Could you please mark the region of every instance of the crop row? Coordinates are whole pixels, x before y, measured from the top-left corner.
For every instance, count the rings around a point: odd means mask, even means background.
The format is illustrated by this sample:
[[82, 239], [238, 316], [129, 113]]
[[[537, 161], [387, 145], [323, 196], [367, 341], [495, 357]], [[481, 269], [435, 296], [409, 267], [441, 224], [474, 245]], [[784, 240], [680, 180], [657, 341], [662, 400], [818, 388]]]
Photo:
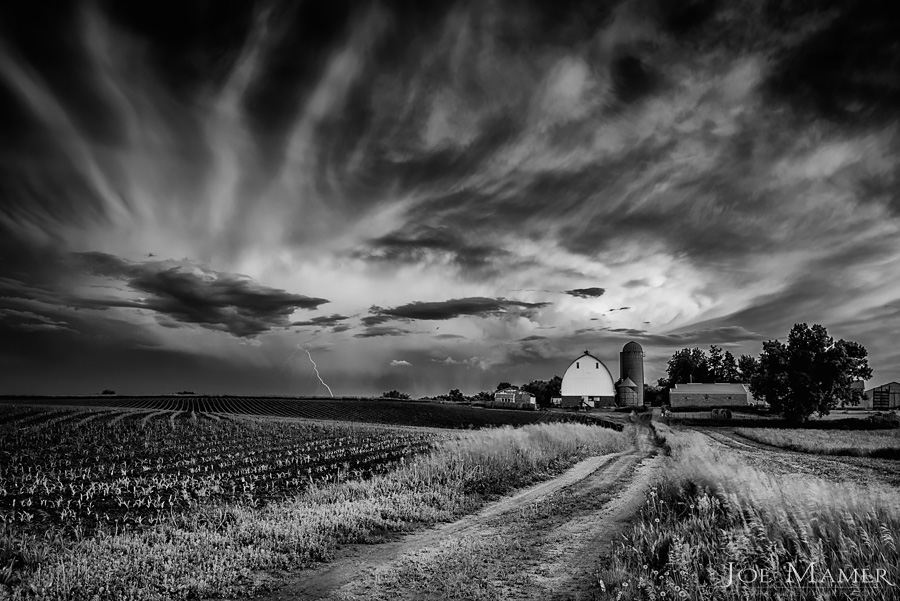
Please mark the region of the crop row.
[[[19, 399], [22, 403], [107, 408], [127, 408], [136, 410], [174, 412], [174, 421], [181, 416], [194, 415], [205, 416], [222, 414], [290, 417], [295, 418], [448, 428], [478, 428], [505, 425], [520, 426], [534, 423], [568, 421], [597, 423], [596, 419], [572, 413], [495, 410], [469, 406], [428, 402], [382, 400], [378, 399], [301, 399], [278, 397], [252, 397], [204, 396], [174, 397], [170, 396], [108, 397], [42, 398]], [[16, 399], [4, 399], [2, 403], [11, 403]], [[619, 429], [614, 424], [600, 424]]]
[[0, 424], [0, 522], [40, 529], [59, 525], [86, 532], [104, 526], [141, 526], [155, 523], [163, 516], [200, 504], [238, 498], [251, 503], [264, 503], [293, 496], [312, 483], [366, 477], [386, 470], [410, 456], [428, 450], [440, 436], [426, 430], [302, 422], [294, 420], [258, 420], [221, 415], [147, 410], [90, 410], [47, 408], [41, 413], [26, 407], [2, 406]]

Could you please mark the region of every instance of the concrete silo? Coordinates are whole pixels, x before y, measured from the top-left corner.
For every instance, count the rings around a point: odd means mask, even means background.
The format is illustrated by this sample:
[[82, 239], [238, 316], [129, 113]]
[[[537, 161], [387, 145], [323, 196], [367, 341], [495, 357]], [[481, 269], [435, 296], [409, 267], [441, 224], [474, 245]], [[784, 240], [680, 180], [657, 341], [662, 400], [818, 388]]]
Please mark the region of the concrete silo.
[[641, 406], [644, 404], [644, 384], [643, 361], [644, 354], [641, 346], [637, 343], [633, 341], [625, 345], [620, 355], [620, 382], [629, 379], [633, 382], [636, 389], [636, 405]]

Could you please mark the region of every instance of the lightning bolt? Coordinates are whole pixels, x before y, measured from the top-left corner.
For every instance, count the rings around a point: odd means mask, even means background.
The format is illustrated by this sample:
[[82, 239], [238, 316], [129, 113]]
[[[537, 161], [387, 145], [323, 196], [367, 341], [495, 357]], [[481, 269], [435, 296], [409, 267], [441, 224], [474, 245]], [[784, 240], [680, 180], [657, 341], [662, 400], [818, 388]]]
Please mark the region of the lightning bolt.
[[318, 371], [317, 366], [311, 355], [311, 353], [306, 349], [298, 344], [298, 347], [306, 352], [314, 368], [316, 374], [321, 384], [325, 386], [328, 390], [333, 399], [334, 395], [331, 389], [324, 381]]

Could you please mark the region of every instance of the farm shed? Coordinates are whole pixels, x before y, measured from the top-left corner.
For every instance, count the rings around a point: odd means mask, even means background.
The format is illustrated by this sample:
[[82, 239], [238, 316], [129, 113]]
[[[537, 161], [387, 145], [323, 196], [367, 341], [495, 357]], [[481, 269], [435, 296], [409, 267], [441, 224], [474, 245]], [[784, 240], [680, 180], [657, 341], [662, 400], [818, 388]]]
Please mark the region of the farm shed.
[[614, 381], [609, 370], [601, 360], [586, 350], [583, 354], [571, 362], [564, 375], [561, 387], [561, 407], [576, 407], [613, 406], [615, 402], [615, 392]]
[[900, 383], [896, 382], [891, 382], [869, 389], [865, 391], [866, 399], [862, 404], [865, 408], [876, 410], [882, 410], [900, 409]]
[[672, 387], [669, 392], [670, 406], [674, 408], [694, 407], [745, 407], [752, 404], [753, 400], [746, 384], [700, 383], [698, 384], [678, 384]]

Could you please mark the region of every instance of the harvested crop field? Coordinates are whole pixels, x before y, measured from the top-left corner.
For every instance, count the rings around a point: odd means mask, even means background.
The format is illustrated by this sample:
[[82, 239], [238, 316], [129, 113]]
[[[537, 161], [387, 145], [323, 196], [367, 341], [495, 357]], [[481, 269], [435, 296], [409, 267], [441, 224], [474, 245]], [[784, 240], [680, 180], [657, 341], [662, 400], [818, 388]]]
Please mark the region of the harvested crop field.
[[842, 431], [805, 429], [739, 428], [734, 433], [750, 440], [790, 450], [816, 454], [887, 458], [892, 459], [900, 459], [900, 429]]

